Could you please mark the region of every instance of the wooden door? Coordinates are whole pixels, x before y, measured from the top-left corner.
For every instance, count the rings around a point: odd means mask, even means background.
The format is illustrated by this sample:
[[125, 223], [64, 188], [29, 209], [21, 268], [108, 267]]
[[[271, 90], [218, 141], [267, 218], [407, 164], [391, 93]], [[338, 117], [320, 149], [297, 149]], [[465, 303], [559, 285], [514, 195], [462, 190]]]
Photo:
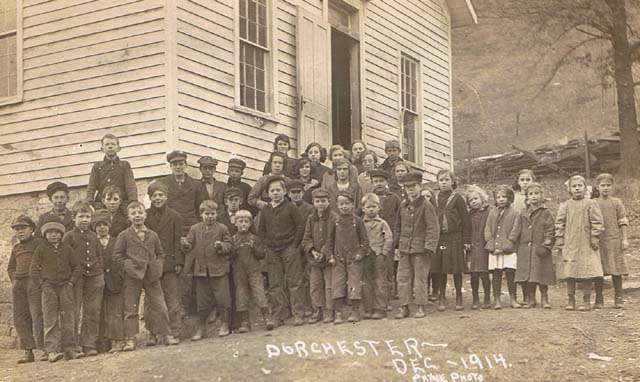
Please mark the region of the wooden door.
[[331, 25], [298, 5], [297, 10], [297, 39], [296, 43], [298, 88], [298, 142], [299, 152], [303, 151], [310, 142], [319, 142], [325, 149], [332, 145], [331, 112]]

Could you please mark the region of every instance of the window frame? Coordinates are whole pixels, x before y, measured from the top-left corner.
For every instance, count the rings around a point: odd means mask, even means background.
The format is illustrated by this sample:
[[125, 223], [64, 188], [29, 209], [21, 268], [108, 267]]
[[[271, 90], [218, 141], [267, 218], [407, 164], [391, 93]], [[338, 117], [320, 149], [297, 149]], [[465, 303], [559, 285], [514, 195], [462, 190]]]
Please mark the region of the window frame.
[[[399, 140], [402, 146], [402, 156], [405, 161], [420, 166], [423, 164], [423, 122], [422, 124], [423, 117], [421, 97], [422, 93], [421, 79], [422, 77], [422, 67], [420, 61], [410, 54], [399, 50], [398, 53], [398, 87], [400, 116], [399, 121]], [[405, 99], [406, 92], [404, 83], [406, 78], [405, 74], [404, 65], [406, 60], [415, 64], [415, 109], [405, 106]], [[408, 114], [414, 117], [414, 134], [415, 146], [413, 152], [415, 159], [414, 161], [406, 159], [405, 141], [404, 137], [405, 133], [405, 116]]]
[[0, 106], [15, 104], [23, 101], [23, 19], [22, 15], [23, 1], [21, 0], [16, 0], [16, 27], [15, 31], [9, 31], [0, 33], [1, 37], [7, 37], [15, 34], [16, 38], [16, 94], [5, 97], [0, 97]]
[[[234, 110], [240, 112], [252, 115], [259, 118], [275, 122], [278, 122], [276, 118], [278, 114], [277, 108], [278, 104], [277, 99], [277, 90], [275, 87], [277, 83], [277, 69], [275, 65], [276, 44], [275, 43], [274, 22], [276, 19], [276, 13], [273, 0], [266, 0], [267, 8], [267, 40], [266, 38], [267, 48], [262, 47], [255, 43], [240, 37], [240, 2], [245, 0], [234, 0], [234, 106]], [[241, 48], [243, 44], [247, 44], [258, 49], [263, 49], [265, 53], [265, 112], [241, 104], [241, 84], [240, 80], [241, 74]]]

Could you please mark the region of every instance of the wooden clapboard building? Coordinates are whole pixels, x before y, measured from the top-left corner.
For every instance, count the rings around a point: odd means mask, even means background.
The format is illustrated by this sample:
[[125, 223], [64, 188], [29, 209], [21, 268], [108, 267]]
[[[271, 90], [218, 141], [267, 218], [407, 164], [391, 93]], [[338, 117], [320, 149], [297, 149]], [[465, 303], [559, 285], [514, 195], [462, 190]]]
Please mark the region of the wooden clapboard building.
[[348, 146], [353, 139], [361, 139], [382, 155], [385, 140], [396, 138], [403, 142], [405, 157], [430, 175], [452, 163], [451, 27], [477, 21], [471, 0], [0, 0], [0, 196], [44, 190], [52, 180], [62, 180], [73, 186], [86, 185], [91, 164], [101, 159], [100, 137], [107, 132], [121, 137], [121, 157], [131, 162], [136, 178], [154, 177], [168, 172], [164, 154], [176, 148], [192, 154], [191, 165], [202, 155], [211, 155], [222, 161], [218, 169], [224, 172], [227, 159], [234, 155], [248, 162], [246, 177], [257, 179], [277, 134], [284, 133], [292, 137], [292, 147], [299, 154], [310, 141]]

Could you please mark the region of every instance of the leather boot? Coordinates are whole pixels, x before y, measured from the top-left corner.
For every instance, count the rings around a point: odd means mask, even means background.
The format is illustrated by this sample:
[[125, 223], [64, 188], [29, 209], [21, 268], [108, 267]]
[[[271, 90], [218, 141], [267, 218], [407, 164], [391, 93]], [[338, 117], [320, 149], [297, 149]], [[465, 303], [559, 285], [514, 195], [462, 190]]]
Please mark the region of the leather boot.
[[308, 320], [308, 324], [314, 324], [322, 320], [322, 308], [315, 308], [312, 314]]
[[339, 299], [334, 299], [335, 317], [333, 323], [334, 325], [338, 325], [344, 323], [343, 317], [343, 313], [342, 311], [344, 303], [343, 302], [343, 298], [337, 298]]
[[240, 324], [238, 328], [238, 333], [248, 333], [250, 330], [249, 316], [249, 312], [248, 311], [244, 311], [242, 312], [238, 312], [239, 314]]
[[397, 319], [401, 319], [405, 318], [409, 316], [409, 310], [408, 306], [404, 305], [400, 307], [398, 313], [396, 314], [394, 318]]
[[604, 298], [602, 293], [596, 293], [595, 303], [594, 304], [593, 309], [596, 310], [603, 309], [604, 307]]
[[570, 311], [574, 311], [576, 307], [575, 299], [575, 295], [571, 294], [569, 294], [568, 297], [568, 302], [565, 308], [565, 310]]
[[135, 339], [134, 339], [130, 338], [132, 339], [127, 339], [123, 348], [123, 351], [131, 351], [135, 350], [136, 346], [136, 344]]
[[334, 322], [335, 314], [334, 315], [334, 310], [327, 310], [325, 315], [324, 316], [323, 323], [327, 324], [332, 323]]
[[618, 292], [616, 292], [615, 296], [614, 305], [614, 309], [623, 309], [624, 307], [624, 303], [622, 293]]
[[414, 318], [422, 318], [426, 317], [426, 316], [423, 305], [418, 305], [415, 313], [414, 314]]
[[208, 315], [202, 313], [199, 317], [195, 334], [191, 337], [191, 341], [198, 341], [206, 337], [207, 331]]
[[578, 306], [578, 311], [589, 311], [591, 310], [590, 299], [590, 294], [584, 294], [583, 297], [583, 303]]
[[122, 341], [115, 340], [111, 341], [111, 348], [109, 351], [109, 353], [116, 353], [122, 351], [124, 346], [124, 342]]
[[230, 334], [229, 323], [229, 313], [228, 309], [222, 308], [224, 309], [220, 309], [221, 324], [218, 335], [220, 337], [224, 337], [229, 335]]
[[500, 295], [501, 294], [497, 293], [494, 296], [494, 310], [498, 310], [502, 309], [501, 298], [500, 300]]
[[147, 347], [151, 347], [157, 345], [157, 339], [155, 335], [156, 334], [150, 333], [149, 334], [147, 338], [146, 345]]
[[269, 331], [273, 330], [275, 327], [275, 323], [273, 320], [272, 315], [269, 308], [265, 307], [266, 308], [261, 308], [261, 312], [264, 320], [266, 329]]
[[377, 320], [382, 319], [386, 317], [386, 312], [382, 310], [374, 310], [372, 315], [372, 319]]
[[510, 306], [513, 308], [520, 308], [523, 306], [519, 304], [515, 295], [511, 295], [510, 298]]
[[32, 350], [30, 348], [29, 350], [25, 350], [24, 355], [22, 358], [18, 359], [17, 363], [20, 364], [30, 363], [35, 361], [35, 358]]
[[472, 303], [471, 309], [474, 310], [475, 310], [479, 309], [480, 305], [479, 300], [479, 296], [477, 291], [473, 293], [472, 298], [473, 298]]
[[360, 313], [361, 301], [359, 300], [352, 300], [351, 311], [351, 313], [348, 319], [348, 322], [355, 323], [355, 322], [359, 322], [361, 320]]
[[164, 343], [167, 347], [168, 346], [178, 345], [180, 341], [172, 335], [169, 334], [164, 336]]
[[541, 293], [541, 304], [542, 308], [547, 309], [551, 309], [551, 305], [550, 305], [548, 297], [548, 293]]
[[491, 307], [491, 300], [489, 292], [484, 294], [484, 299], [482, 307], [482, 309], [490, 309]]
[[455, 309], [456, 311], [460, 311], [464, 310], [463, 300], [462, 293], [457, 291], [456, 292], [456, 302]]
[[37, 359], [40, 361], [48, 361], [48, 354], [47, 352], [43, 350], [42, 352], [41, 350], [41, 354], [39, 358]]

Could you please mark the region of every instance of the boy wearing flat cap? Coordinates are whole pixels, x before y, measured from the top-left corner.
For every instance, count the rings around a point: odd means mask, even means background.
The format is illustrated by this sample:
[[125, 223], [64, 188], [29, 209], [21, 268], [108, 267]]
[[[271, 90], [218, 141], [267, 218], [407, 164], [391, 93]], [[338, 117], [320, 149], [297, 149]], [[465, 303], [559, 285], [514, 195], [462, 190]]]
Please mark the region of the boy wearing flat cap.
[[[41, 290], [30, 277], [29, 270], [35, 250], [44, 240], [34, 235], [35, 224], [31, 218], [25, 215], [21, 215], [14, 219], [11, 226], [18, 241], [12, 249], [7, 267], [7, 271], [12, 284], [13, 318], [14, 326], [20, 340], [21, 347], [25, 352], [24, 356], [18, 360], [18, 364], [33, 362], [35, 358], [33, 352], [36, 348], [44, 351], [44, 337], [41, 298]], [[40, 358], [40, 360], [47, 361], [46, 352]]]
[[237, 158], [231, 158], [228, 162], [228, 167], [227, 172], [228, 176], [227, 187], [234, 187], [240, 189], [242, 192], [242, 202], [239, 208], [243, 210], [248, 210], [254, 217], [256, 214], [256, 209], [248, 204], [248, 196], [251, 191], [251, 186], [247, 183], [242, 181], [243, 172], [246, 167], [246, 163], [242, 160]]
[[[173, 334], [177, 335], [180, 329], [181, 322], [179, 283], [179, 276], [184, 265], [184, 255], [181, 249], [180, 239], [182, 232], [182, 216], [166, 205], [169, 188], [162, 182], [157, 180], [148, 185], [148, 193], [151, 203], [150, 208], [146, 210], [147, 215], [145, 225], [157, 234], [160, 240], [164, 254], [163, 271], [161, 282], [164, 298], [168, 311], [171, 330]], [[147, 329], [151, 332], [147, 345], [157, 344], [155, 323], [151, 321], [146, 323]], [[145, 317], [152, 317], [152, 314], [145, 313]], [[145, 300], [145, 312], [149, 309]]]
[[216, 168], [218, 164], [217, 160], [209, 156], [203, 156], [198, 161], [201, 177], [200, 181], [205, 189], [207, 195], [207, 199], [213, 201], [217, 204], [219, 209], [218, 214], [224, 209], [224, 193], [227, 187], [226, 183], [219, 181], [215, 179]]
[[315, 210], [313, 206], [305, 201], [303, 200], [304, 194], [304, 184], [301, 180], [293, 179], [288, 182], [288, 195], [291, 202], [295, 205], [299, 212], [301, 216], [302, 221], [306, 223], [308, 216], [312, 214]]
[[131, 166], [128, 162], [120, 159], [117, 154], [120, 150], [119, 141], [118, 137], [112, 134], [105, 134], [101, 140], [101, 149], [105, 155], [103, 160], [94, 164], [91, 170], [86, 196], [86, 200], [91, 204], [97, 203], [96, 207], [103, 207], [99, 205], [103, 198], [102, 192], [106, 186], [114, 186], [123, 191], [122, 200], [122, 205], [125, 206], [132, 201], [137, 201], [137, 188]]
[[50, 362], [56, 362], [64, 358], [68, 360], [77, 358], [74, 328], [74, 286], [82, 276], [80, 264], [71, 247], [61, 242], [66, 229], [57, 216], [49, 216], [42, 221], [41, 233], [45, 239], [35, 250], [30, 267], [30, 274], [35, 284], [41, 288], [45, 347]]
[[401, 319], [409, 316], [409, 305], [412, 301], [418, 306], [413, 317], [420, 318], [425, 317], [424, 307], [428, 302], [428, 276], [431, 262], [431, 258], [435, 251], [438, 243], [440, 231], [438, 220], [434, 207], [421, 194], [422, 173], [415, 171], [411, 171], [403, 176], [399, 181], [404, 187], [408, 197], [401, 203], [398, 219], [394, 228], [394, 248], [398, 248], [400, 253], [397, 278], [400, 303], [400, 309], [394, 318]]
[[349, 322], [358, 322], [360, 318], [360, 312], [362, 296], [363, 272], [363, 260], [369, 253], [369, 242], [366, 228], [362, 220], [354, 214], [354, 199], [353, 194], [347, 191], [340, 191], [337, 196], [337, 203], [338, 215], [334, 225], [330, 226], [326, 248], [329, 263], [332, 267], [332, 296], [334, 301], [335, 315], [334, 324], [343, 324], [343, 314], [342, 310], [345, 305], [347, 297], [351, 302], [351, 314], [348, 319]]
[[67, 184], [57, 181], [47, 185], [46, 192], [47, 196], [53, 205], [51, 210], [39, 216], [36, 226], [35, 234], [41, 237], [41, 229], [43, 222], [47, 217], [52, 216], [59, 218], [67, 231], [72, 230], [75, 225], [72, 212], [66, 207], [69, 200], [69, 190]]
[[224, 200], [226, 207], [218, 216], [218, 221], [228, 227], [230, 235], [234, 235], [237, 231], [235, 224], [235, 216], [237, 212], [241, 210], [242, 200], [243, 202], [243, 196], [242, 192], [239, 188], [233, 187], [228, 187], [225, 192], [224, 196]]

